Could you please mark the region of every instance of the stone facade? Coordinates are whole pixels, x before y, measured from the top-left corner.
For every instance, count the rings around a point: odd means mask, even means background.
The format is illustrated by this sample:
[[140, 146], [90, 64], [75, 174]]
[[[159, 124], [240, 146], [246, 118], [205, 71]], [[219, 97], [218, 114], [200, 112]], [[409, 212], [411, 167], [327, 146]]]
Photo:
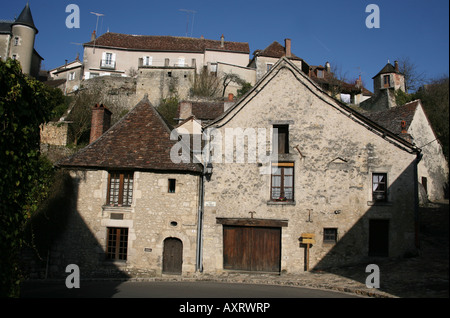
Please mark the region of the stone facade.
[[[197, 223], [199, 177], [194, 175], [182, 174], [139, 172], [134, 172], [134, 181], [133, 200], [131, 206], [127, 207], [110, 206], [106, 204], [108, 184], [108, 171], [102, 170], [71, 170], [70, 174], [75, 185], [76, 203], [71, 207], [69, 226], [64, 235], [54, 248], [59, 259], [53, 259], [50, 264], [62, 264], [58, 266], [53, 266], [53, 275], [61, 275], [66, 265], [71, 263], [79, 265], [83, 277], [96, 276], [108, 276], [126, 273], [137, 275], [153, 276], [162, 274], [162, 269], [164, 242], [166, 238], [177, 238], [182, 241], [183, 251], [182, 273], [188, 275], [196, 271]], [[107, 234], [108, 228], [128, 228], [127, 260], [111, 261], [106, 259], [107, 241]], [[168, 179], [176, 179], [176, 189], [174, 193], [168, 193]]]
[[[371, 127], [347, 108], [343, 107], [323, 92], [284, 57], [253, 90], [224, 116], [206, 128], [217, 128], [223, 137], [229, 128], [263, 128], [269, 131], [276, 124], [289, 125], [289, 153], [279, 155], [278, 162], [288, 162], [294, 165], [294, 197], [292, 201], [284, 202], [271, 201], [271, 176], [267, 169], [274, 158], [266, 164], [250, 163], [213, 163], [212, 179], [205, 184], [204, 239], [203, 266], [206, 273], [224, 273], [224, 219], [250, 226], [257, 224], [281, 224], [281, 272], [296, 273], [304, 271], [305, 261], [305, 251], [299, 240], [303, 233], [315, 233], [315, 241], [310, 250], [309, 267], [321, 268], [369, 260], [369, 229], [371, 220], [385, 220], [389, 221], [388, 240], [388, 255], [393, 258], [415, 251], [415, 166], [416, 154], [412, 147]], [[382, 203], [375, 202], [372, 197], [372, 175], [379, 172], [387, 173], [388, 182], [387, 201]], [[328, 228], [337, 229], [337, 242], [324, 242], [324, 230]], [[266, 137], [266, 147], [271, 138]]]

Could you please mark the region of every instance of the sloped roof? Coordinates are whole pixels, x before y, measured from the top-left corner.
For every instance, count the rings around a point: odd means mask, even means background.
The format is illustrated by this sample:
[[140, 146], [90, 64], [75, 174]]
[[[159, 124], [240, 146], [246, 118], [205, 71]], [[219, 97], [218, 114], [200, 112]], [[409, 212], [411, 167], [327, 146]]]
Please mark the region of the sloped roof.
[[373, 77], [373, 78], [377, 77], [379, 75], [389, 73], [396, 73], [400, 74], [400, 72], [396, 71], [394, 66], [392, 64], [388, 63]]
[[[249, 44], [244, 42], [235, 42], [225, 41], [222, 48], [220, 40], [213, 40], [193, 38], [184, 37], [164, 36], [132, 35], [107, 32], [99, 37], [95, 40], [95, 46], [119, 48], [132, 50], [153, 51], [195, 52], [203, 53], [206, 50], [213, 50], [234, 52], [245, 53], [249, 53]], [[84, 46], [94, 46], [94, 41], [91, 41], [84, 44]]]
[[36, 35], [38, 32], [38, 30], [35, 25], [33, 20], [30, 8], [28, 2], [22, 11], [19, 16], [12, 24], [13, 25], [17, 24], [24, 25], [31, 27], [36, 30]]
[[65, 167], [95, 168], [112, 169], [124, 169], [137, 170], [189, 172], [198, 173], [202, 171], [201, 165], [193, 163], [175, 163], [171, 160], [170, 155], [171, 148], [179, 141], [170, 139], [170, 135], [171, 131], [162, 118], [145, 96], [131, 111], [99, 138], [83, 149], [75, 154], [58, 162], [58, 166]]
[[247, 105], [265, 87], [265, 82], [276, 76], [280, 70], [286, 68], [292, 71], [297, 79], [305, 86], [312, 85], [315, 89], [311, 90], [314, 94], [323, 100], [323, 102], [338, 110], [346, 116], [351, 118], [361, 125], [367, 127], [378, 136], [384, 139], [389, 138], [390, 142], [396, 145], [403, 150], [412, 153], [421, 152], [418, 148], [406, 140], [400, 137], [376, 122], [367, 117], [360, 112], [353, 109], [344, 103], [332, 98], [317, 84], [286, 57], [282, 57], [277, 62], [236, 104], [229, 108], [220, 116], [206, 125], [205, 128], [214, 127], [222, 127]]
[[372, 112], [366, 112], [365, 116], [394, 133], [400, 135], [402, 131], [401, 124], [404, 120], [406, 124], [405, 129], [407, 131], [412, 121], [417, 108], [419, 104], [419, 100], [416, 100], [401, 106], [392, 107], [392, 108], [380, 111]]
[[[257, 51], [257, 55], [260, 56], [279, 58], [286, 56], [286, 52], [285, 47], [278, 42], [274, 41], [268, 46], [263, 50]], [[288, 58], [292, 59], [297, 60], [303, 60], [292, 53], [291, 52], [291, 57]]]

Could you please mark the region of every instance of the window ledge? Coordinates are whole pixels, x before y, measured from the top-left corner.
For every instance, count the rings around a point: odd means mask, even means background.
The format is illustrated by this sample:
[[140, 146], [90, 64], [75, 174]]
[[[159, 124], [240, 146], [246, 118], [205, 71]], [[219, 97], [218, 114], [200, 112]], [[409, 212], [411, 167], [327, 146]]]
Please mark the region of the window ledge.
[[390, 201], [385, 202], [379, 201], [368, 201], [367, 204], [369, 206], [393, 206], [393, 202], [388, 202]]
[[104, 212], [132, 212], [133, 210], [134, 209], [130, 206], [119, 206], [103, 205], [102, 208]]
[[295, 200], [293, 201], [273, 201], [269, 200], [268, 202], [267, 200], [267, 205], [288, 205], [295, 206], [296, 204]]

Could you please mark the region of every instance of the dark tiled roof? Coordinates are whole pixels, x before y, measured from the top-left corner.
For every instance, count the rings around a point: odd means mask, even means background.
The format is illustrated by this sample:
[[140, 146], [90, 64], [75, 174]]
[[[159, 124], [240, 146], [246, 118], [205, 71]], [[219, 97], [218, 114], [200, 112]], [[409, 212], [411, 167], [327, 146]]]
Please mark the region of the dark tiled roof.
[[29, 5], [28, 2], [18, 17], [13, 24], [18, 24], [25, 25], [31, 27], [38, 33], [38, 31], [34, 23]]
[[418, 100], [417, 100], [401, 106], [397, 106], [386, 110], [374, 112], [365, 112], [364, 115], [371, 120], [382, 126], [395, 134], [400, 135], [402, 131], [401, 124], [404, 120], [406, 124], [405, 129], [407, 131], [412, 121], [419, 102]]
[[[275, 41], [272, 43], [267, 47], [263, 50], [257, 52], [257, 55], [260, 56], [271, 57], [276, 58], [280, 58], [286, 55], [286, 51], [284, 46], [282, 46], [279, 42]], [[294, 59], [301, 60], [301, 58], [300, 58], [295, 55], [291, 53], [291, 55], [290, 59]]]
[[135, 170], [191, 172], [197, 173], [202, 171], [201, 165], [192, 163], [173, 163], [170, 157], [170, 151], [173, 145], [177, 144], [177, 140], [170, 140], [170, 130], [154, 107], [150, 103], [147, 98], [144, 98], [124, 117], [95, 141], [77, 153], [59, 162], [57, 166], [66, 167], [97, 168], [110, 169], [126, 169]]
[[[100, 36], [95, 40], [95, 45], [99, 46], [148, 51], [164, 51], [187, 52], [203, 52], [206, 50], [214, 50], [236, 52], [245, 53], [249, 53], [249, 44], [244, 42], [235, 42], [225, 41], [222, 48], [220, 40], [214, 40], [202, 39], [183, 37], [163, 36], [133, 35], [114, 33], [109, 32]], [[86, 46], [94, 46], [94, 41], [83, 44]]]
[[11, 26], [14, 21], [0, 20], [0, 33], [4, 33], [8, 34], [11, 33]]
[[[206, 100], [202, 101], [185, 101], [191, 104], [190, 116], [188, 118], [189, 118], [193, 116], [197, 119], [201, 121], [206, 121], [215, 119], [224, 113], [224, 101], [209, 101]], [[180, 118], [180, 107], [181, 103], [179, 103], [177, 111], [177, 118]], [[182, 118], [183, 120], [188, 119], [186, 118]]]
[[396, 71], [394, 66], [392, 64], [388, 63], [383, 67], [383, 69], [378, 72], [379, 73], [372, 78], [374, 78], [381, 74], [392, 73], [400, 73]]

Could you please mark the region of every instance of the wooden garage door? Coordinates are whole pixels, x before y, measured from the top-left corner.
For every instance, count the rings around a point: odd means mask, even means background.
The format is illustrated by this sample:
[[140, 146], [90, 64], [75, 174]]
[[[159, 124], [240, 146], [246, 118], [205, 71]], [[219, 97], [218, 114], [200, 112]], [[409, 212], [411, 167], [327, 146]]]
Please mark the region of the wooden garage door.
[[281, 246], [281, 228], [261, 227], [229, 226], [223, 225], [223, 245], [224, 269], [252, 271], [280, 272]]

